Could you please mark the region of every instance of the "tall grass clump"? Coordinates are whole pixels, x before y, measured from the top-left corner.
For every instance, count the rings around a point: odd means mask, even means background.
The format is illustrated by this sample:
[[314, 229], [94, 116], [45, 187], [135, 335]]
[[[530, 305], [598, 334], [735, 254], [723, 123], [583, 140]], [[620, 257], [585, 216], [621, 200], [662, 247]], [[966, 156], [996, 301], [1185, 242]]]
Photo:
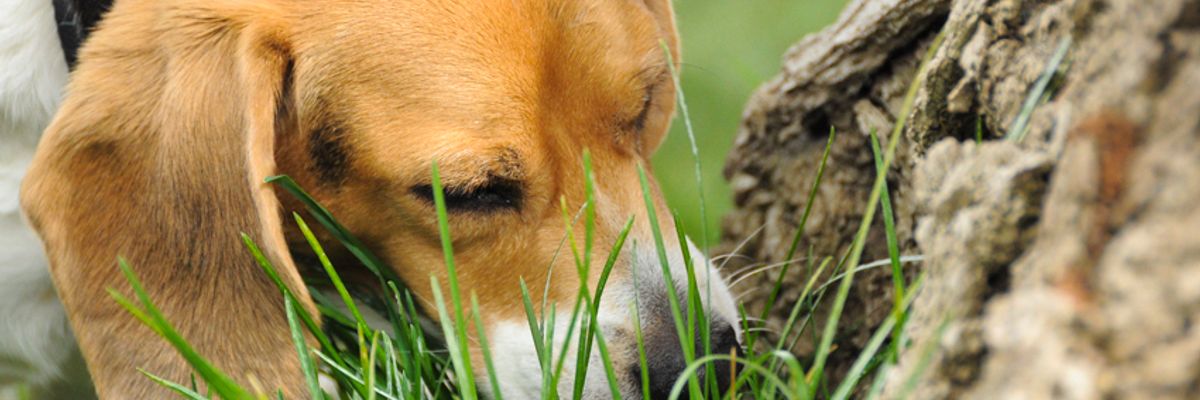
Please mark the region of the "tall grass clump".
[[[640, 322], [635, 324], [636, 351], [643, 397], [649, 397], [648, 353], [680, 350], [689, 365], [674, 384], [670, 399], [681, 398], [685, 389], [689, 399], [845, 399], [853, 396], [872, 398], [880, 393], [884, 374], [904, 348], [903, 327], [921, 278], [907, 282], [901, 265], [921, 258], [900, 255], [886, 178], [928, 60], [942, 39], [938, 35], [904, 100], [904, 108], [884, 147], [872, 133], [872, 145], [877, 173], [859, 228], [844, 253], [817, 257], [807, 248], [808, 277], [774, 343], [767, 343], [761, 324], [783, 288], [782, 278], [773, 285], [763, 314], [753, 317], [742, 311], [745, 353], [712, 354], [703, 299], [711, 288], [699, 288], [696, 267], [708, 271], [707, 261], [682, 246], [687, 292], [667, 291], [672, 321], [681, 349], [653, 348], [643, 337]], [[443, 251], [446, 283], [430, 276], [434, 299], [427, 316], [404, 284], [395, 275], [390, 268], [291, 179], [283, 175], [267, 179], [304, 203], [308, 216], [292, 215], [325, 273], [338, 298], [311, 291], [319, 314], [311, 315], [250, 237], [242, 235], [249, 254], [278, 287], [311, 399], [503, 399], [503, 383], [497, 379], [497, 361], [492, 356], [475, 293], [463, 293], [457, 278], [452, 237], [437, 161], [430, 169], [437, 223]], [[519, 289], [538, 363], [540, 374], [543, 400], [581, 397], [588, 373], [603, 373], [613, 398], [621, 398], [611, 349], [597, 321], [604, 290], [635, 221], [628, 218], [614, 243], [596, 243], [595, 185], [590, 156], [585, 150], [581, 161], [586, 199], [580, 210], [569, 209], [565, 200], [560, 201], [566, 233], [558, 249], [573, 259], [577, 275], [589, 278], [595, 268], [601, 268], [596, 286], [581, 278], [572, 304], [535, 303], [527, 283], [521, 279]], [[148, 297], [133, 268], [121, 260], [118, 265], [131, 286], [132, 297], [110, 288], [113, 299], [178, 350], [195, 371], [193, 382], [170, 382], [142, 370], [148, 378], [188, 399], [251, 399], [282, 398], [282, 394], [269, 388], [247, 388], [212, 365], [182, 337]], [[891, 269], [895, 294], [893, 308], [841, 379], [833, 382], [826, 373], [827, 362], [838, 338], [839, 322], [857, 272], [885, 266]], [[307, 221], [316, 222], [376, 277], [382, 297], [357, 299], [341, 278]], [[640, 184], [661, 273], [670, 282], [670, 256], [659, 216], [652, 200], [646, 171], [639, 168]], [[781, 267], [780, 277], [794, 262], [836, 135], [832, 129], [796, 232]], [[889, 258], [878, 262], [859, 263], [878, 209], [882, 215]], [[813, 329], [816, 307], [830, 307], [813, 356], [801, 360], [788, 352], [805, 333]], [[712, 366], [728, 363], [733, 374], [728, 390], [719, 392]], [[364, 312], [368, 308], [385, 316], [385, 327], [368, 324]], [[335, 393], [326, 393], [320, 384], [322, 375], [337, 383]], [[608, 253], [603, 265], [591, 265], [598, 246]], [[589, 371], [593, 354], [599, 355], [603, 371]], [[678, 93], [688, 131], [692, 135], [683, 95]], [[674, 235], [684, 244], [681, 224], [676, 218]], [[629, 308], [635, 323], [641, 317], [636, 303]], [[568, 363], [574, 365], [572, 377], [565, 376]], [[483, 356], [472, 360], [472, 350]], [[696, 338], [704, 345], [697, 352]], [[570, 321], [555, 321], [565, 315]]]

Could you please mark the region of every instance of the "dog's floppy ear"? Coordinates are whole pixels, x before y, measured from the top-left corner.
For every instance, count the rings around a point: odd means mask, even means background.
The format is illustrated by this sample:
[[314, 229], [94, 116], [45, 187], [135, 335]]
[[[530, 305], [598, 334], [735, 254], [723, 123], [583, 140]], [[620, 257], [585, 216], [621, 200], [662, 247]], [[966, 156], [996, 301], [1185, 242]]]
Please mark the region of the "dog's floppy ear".
[[289, 334], [281, 295], [243, 247], [238, 234], [245, 231], [259, 244], [307, 308], [314, 309], [284, 244], [277, 200], [262, 179], [274, 171], [274, 139], [286, 123], [291, 53], [286, 13], [263, 2], [219, 1], [127, 1], [118, 3], [87, 45], [57, 118], [45, 134], [23, 188], [23, 207], [45, 242], [55, 281], [102, 399], [165, 398], [168, 392], [137, 372], [138, 368], [177, 382], [187, 382], [192, 371], [171, 347], [118, 306], [105, 291], [111, 287], [130, 295], [115, 261], [123, 256], [143, 281], [151, 298], [195, 349], [242, 384], [271, 391], [280, 387], [289, 398], [305, 397], [303, 378]]

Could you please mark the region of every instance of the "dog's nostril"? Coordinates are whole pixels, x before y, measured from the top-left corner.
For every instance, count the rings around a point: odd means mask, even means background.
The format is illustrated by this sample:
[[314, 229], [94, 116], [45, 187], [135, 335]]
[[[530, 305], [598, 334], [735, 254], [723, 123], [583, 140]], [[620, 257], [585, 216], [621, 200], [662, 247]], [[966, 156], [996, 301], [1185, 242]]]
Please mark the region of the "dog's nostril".
[[[734, 351], [740, 359], [744, 354], [738, 341], [736, 332], [733, 326], [728, 324], [724, 324], [714, 328], [711, 334], [711, 344], [712, 354], [729, 354]], [[724, 393], [729, 387], [731, 383], [731, 376], [734, 366], [728, 360], [720, 360], [713, 363], [713, 372], [720, 393]]]
[[[686, 367], [686, 361], [683, 354], [676, 341], [673, 347], [665, 347], [658, 351], [647, 350], [647, 365], [651, 399], [667, 399], [676, 380]], [[638, 376], [638, 382], [640, 382], [640, 370]]]
[[[671, 340], [655, 341], [657, 348], [647, 347], [647, 358], [650, 395], [652, 399], [667, 399], [677, 380], [687, 367], [686, 361], [678, 344], [677, 337]], [[711, 329], [709, 339], [709, 354], [729, 354], [735, 351], [739, 358], [744, 354], [738, 342], [736, 332], [731, 324], [718, 324]], [[709, 364], [719, 393], [725, 393], [731, 382], [731, 365], [726, 359]], [[705, 355], [705, 346], [701, 338], [697, 338], [695, 343], [697, 357]], [[701, 368], [696, 373], [703, 388], [707, 383], [707, 368]], [[635, 382], [641, 382], [640, 369], [634, 367]], [[681, 398], [688, 398], [688, 389], [685, 385]]]
[[728, 324], [723, 324], [713, 329], [710, 338], [711, 343], [714, 354], [719, 353], [728, 354], [731, 349], [737, 349], [739, 353], [741, 352], [737, 337], [736, 332], [733, 326]]

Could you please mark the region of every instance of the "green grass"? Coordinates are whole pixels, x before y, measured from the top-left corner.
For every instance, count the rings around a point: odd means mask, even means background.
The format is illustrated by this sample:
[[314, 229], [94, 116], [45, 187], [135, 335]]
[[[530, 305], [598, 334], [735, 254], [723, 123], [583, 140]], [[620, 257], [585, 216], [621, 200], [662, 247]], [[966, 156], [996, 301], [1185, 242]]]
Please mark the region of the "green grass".
[[[296, 214], [295, 222], [308, 241], [351, 315], [341, 314], [329, 299], [318, 297], [322, 316], [331, 321], [324, 330], [315, 328], [315, 317], [302, 308], [252, 241], [246, 241], [250, 253], [276, 282], [286, 306], [288, 320], [312, 398], [325, 398], [317, 385], [318, 361], [340, 385], [343, 399], [479, 399], [467, 349], [472, 345], [466, 334], [467, 324], [457, 324], [469, 315], [479, 328], [480, 315], [473, 293], [468, 309], [457, 287], [445, 205], [441, 195], [434, 194], [448, 271], [449, 300], [444, 297], [438, 279], [430, 277], [445, 351], [432, 351], [425, 333], [419, 328], [412, 299], [388, 281], [395, 309], [408, 311], [393, 313], [396, 338], [366, 324], [360, 310], [303, 218]], [[741, 357], [725, 354], [696, 354], [690, 345], [681, 346], [690, 366], [673, 387], [674, 399], [689, 385], [692, 399], [731, 397], [731, 393], [716, 393], [714, 384], [697, 380], [697, 371], [718, 362], [737, 363], [736, 397], [804, 399], [827, 398], [816, 390], [822, 386], [823, 356], [807, 366], [782, 350], [782, 342], [770, 350]], [[570, 324], [566, 336], [580, 335], [576, 360], [566, 360], [567, 348], [554, 349], [555, 305], [550, 305], [548, 313], [537, 314], [524, 284], [521, 288], [533, 337], [544, 373], [544, 388], [557, 388], [564, 362], [587, 365], [591, 342], [597, 344], [611, 391], [616, 389], [616, 376], [601, 331], [594, 328], [605, 283], [632, 224], [631, 218], [611, 248], [597, 287], [580, 286], [573, 314], [582, 327]], [[257, 399], [278, 397], [238, 385], [233, 379], [207, 363], [154, 307], [131, 268], [123, 262], [119, 263], [135, 294], [136, 303], [115, 290], [109, 291], [128, 311], [179, 349], [211, 393], [225, 399]], [[843, 398], [884, 359], [894, 359], [894, 347], [879, 353], [882, 343], [903, 321], [911, 296], [896, 307], [902, 312], [892, 316], [881, 326], [852, 369], [851, 379], [839, 382], [834, 397]], [[689, 271], [689, 289], [686, 298], [670, 295], [676, 331], [683, 343], [693, 343], [693, 338], [708, 329], [703, 314], [695, 312], [701, 302], [693, 271]], [[891, 262], [853, 268], [814, 288], [819, 273], [809, 281], [796, 310], [840, 281], [837, 302], [844, 302], [854, 272]], [[585, 217], [585, 245], [581, 254], [573, 237], [569, 238], [579, 274], [587, 274], [593, 217]], [[664, 275], [668, 258], [649, 195], [647, 180], [643, 172], [643, 188]], [[147, 377], [190, 399], [210, 398], [185, 385], [166, 381], [146, 371]], [[827, 354], [836, 334], [836, 313], [826, 330], [821, 354]], [[671, 349], [646, 349], [639, 330], [637, 343], [645, 381], [645, 351], [675, 351]], [[587, 368], [578, 368], [571, 399], [581, 393]], [[493, 361], [485, 355], [486, 378], [496, 383]], [[477, 330], [476, 342], [487, 355], [486, 332]], [[321, 344], [312, 349], [303, 339], [307, 331]], [[432, 171], [435, 193], [441, 190], [436, 167]], [[559, 399], [557, 390], [545, 390], [543, 399]], [[491, 398], [501, 398], [497, 385], [492, 385]], [[594, 215], [590, 198], [583, 215]], [[690, 305], [685, 313], [680, 305], [685, 301]], [[864, 230], [856, 240], [865, 238]]]
[[[811, 256], [809, 268], [816, 268], [793, 307], [778, 343], [762, 343], [755, 320], [742, 314], [747, 340], [761, 342], [746, 349], [746, 354], [705, 354], [690, 346], [698, 336], [708, 349], [706, 313], [698, 312], [704, 290], [697, 285], [695, 259], [684, 247], [683, 260], [688, 276], [687, 293], [667, 292], [672, 316], [681, 349], [648, 349], [639, 326], [635, 331], [642, 381], [649, 381], [645, 354], [656, 351], [681, 351], [689, 366], [674, 384], [672, 398], [678, 398], [686, 387], [691, 399], [726, 398], [844, 399], [861, 394], [879, 394], [883, 371], [892, 367], [903, 347], [902, 329], [921, 279], [905, 281], [901, 264], [917, 257], [899, 255], [885, 178], [915, 93], [911, 88], [886, 148], [875, 147], [877, 176], [857, 232], [844, 255], [821, 255], [818, 267]], [[340, 298], [313, 295], [321, 315], [309, 315], [254, 243], [244, 236], [249, 254], [276, 283], [286, 307], [291, 332], [312, 398], [325, 398], [316, 383], [319, 370], [338, 381], [341, 399], [452, 399], [501, 398], [496, 372], [474, 293], [462, 293], [457, 281], [453, 245], [436, 162], [431, 172], [439, 232], [442, 241], [448, 291], [431, 275], [438, 327], [432, 332], [423, 331], [413, 297], [380, 260], [294, 182], [284, 176], [269, 179], [306, 203], [308, 214], [374, 273], [389, 299], [374, 302], [388, 317], [387, 331], [366, 324], [356, 298], [352, 297], [304, 218], [295, 214], [295, 222], [319, 260]], [[574, 214], [562, 204], [567, 244], [578, 274], [591, 277], [591, 256], [599, 246], [608, 255], [595, 288], [582, 279], [573, 304], [534, 304], [523, 280], [519, 289], [542, 374], [542, 399], [576, 398], [582, 393], [587, 371], [593, 348], [600, 357], [608, 385], [616, 397], [617, 377], [607, 342], [596, 322], [606, 283], [634, 221], [629, 218], [615, 243], [595, 243], [594, 178], [586, 151], [579, 167], [584, 171], [586, 196], [584, 207]], [[855, 359], [844, 379], [833, 381], [825, 374], [828, 358], [838, 340], [838, 323], [857, 272], [886, 266], [892, 269], [896, 291], [893, 310]], [[178, 334], [145, 293], [132, 268], [121, 261], [120, 266], [134, 294], [132, 299], [111, 288], [113, 298], [178, 350], [205, 385], [206, 393], [200, 393], [193, 385], [164, 381], [145, 370], [146, 376], [186, 398], [260, 399], [282, 397], [274, 392], [261, 392], [243, 386], [210, 364]], [[688, 219], [674, 214], [677, 232], [663, 232], [649, 192], [648, 176], [640, 172], [644, 200], [662, 273], [668, 275], [669, 250], [663, 236], [673, 233], [682, 239]], [[834, 302], [823, 326], [815, 356], [802, 360], [784, 351], [813, 326], [814, 310], [826, 300]], [[860, 265], [861, 256], [877, 211], [882, 213], [890, 258]], [[734, 390], [719, 394], [712, 379], [700, 380], [698, 372], [716, 363], [735, 363]], [[567, 363], [575, 364], [574, 386], [562, 393], [558, 391]], [[483, 350], [484, 373], [477, 377], [469, 355], [472, 348]], [[572, 310], [564, 332], [556, 332], [559, 308]], [[583, 217], [582, 247], [573, 227]], [[492, 390], [480, 394], [478, 379], [486, 379]], [[692, 170], [697, 186], [712, 181]], [[703, 153], [697, 152], [692, 164], [699, 170]], [[817, 284], [830, 265], [832, 277]], [[317, 340], [314, 347], [303, 339], [307, 333]], [[319, 317], [327, 321], [322, 329], [315, 323]], [[633, 318], [638, 320], [637, 306], [632, 304]], [[818, 190], [820, 171], [811, 191]], [[473, 338], [467, 325], [476, 323]]]

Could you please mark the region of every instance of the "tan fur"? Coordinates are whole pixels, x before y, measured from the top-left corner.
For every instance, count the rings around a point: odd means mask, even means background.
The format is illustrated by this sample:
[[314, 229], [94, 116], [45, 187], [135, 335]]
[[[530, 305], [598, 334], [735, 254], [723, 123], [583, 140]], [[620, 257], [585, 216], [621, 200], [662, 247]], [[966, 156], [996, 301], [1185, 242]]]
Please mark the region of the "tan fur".
[[[430, 165], [436, 158], [447, 186], [470, 186], [494, 176], [521, 181], [525, 196], [520, 210], [495, 213], [454, 213], [450, 219], [463, 293], [476, 293], [487, 322], [524, 319], [517, 283], [522, 277], [534, 288], [547, 284], [547, 267], [554, 263], [551, 300], [569, 306], [579, 284], [568, 249], [553, 262], [559, 242], [566, 234], [559, 198], [574, 212], [585, 202], [581, 158], [584, 148], [592, 153], [598, 193], [597, 248], [606, 250], [630, 215], [638, 220], [635, 236], [647, 244], [649, 236], [637, 173], [663, 139], [675, 104], [662, 42], [678, 61], [673, 16], [666, 0], [510, 1], [313, 1], [290, 4], [261, 1], [119, 0], [84, 50], [58, 118], [47, 131], [23, 189], [23, 205], [45, 241], [53, 275], [103, 399], [158, 398], [166, 392], [134, 370], [139, 367], [172, 380], [185, 381], [190, 371], [174, 351], [110, 300], [105, 287], [128, 291], [114, 260], [127, 258], [161, 309], [197, 349], [237, 379], [283, 389], [289, 398], [303, 398], [304, 388], [277, 290], [252, 262], [237, 235], [246, 231], [265, 249], [296, 293], [307, 293], [289, 253], [307, 248], [283, 211], [299, 209], [287, 195], [275, 195], [262, 179], [277, 172], [291, 175], [382, 256], [431, 308], [430, 274], [447, 282], [432, 206], [413, 194], [412, 187], [429, 183]], [[329, 180], [314, 167], [312, 134], [332, 124], [338, 129], [326, 130], [345, 157], [341, 175]], [[640, 113], [646, 86], [653, 86], [651, 106], [640, 129], [628, 123]], [[655, 192], [663, 232], [673, 232], [668, 212]], [[608, 252], [597, 250], [592, 265], [601, 266]], [[629, 279], [620, 268], [613, 280]]]

